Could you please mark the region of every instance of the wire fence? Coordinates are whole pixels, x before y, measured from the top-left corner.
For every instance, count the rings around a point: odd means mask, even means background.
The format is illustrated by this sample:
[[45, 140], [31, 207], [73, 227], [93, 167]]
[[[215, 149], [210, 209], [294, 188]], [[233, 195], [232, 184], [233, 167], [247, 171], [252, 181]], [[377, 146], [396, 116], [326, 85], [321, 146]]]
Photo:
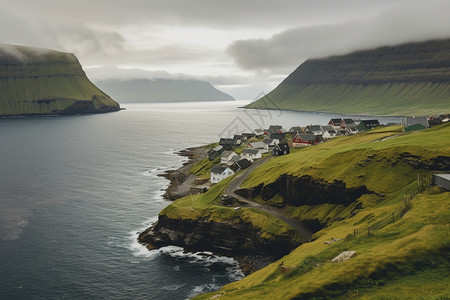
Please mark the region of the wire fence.
[[417, 190], [404, 196], [404, 201], [403, 205], [394, 211], [389, 213], [381, 219], [365, 227], [355, 228], [354, 231], [354, 236], [359, 236], [367, 234], [369, 236], [373, 235], [375, 231], [379, 230], [390, 224], [394, 223], [397, 221], [410, 209], [413, 198], [419, 193], [427, 189], [432, 186], [432, 174], [426, 173], [422, 174], [418, 173], [417, 176]]

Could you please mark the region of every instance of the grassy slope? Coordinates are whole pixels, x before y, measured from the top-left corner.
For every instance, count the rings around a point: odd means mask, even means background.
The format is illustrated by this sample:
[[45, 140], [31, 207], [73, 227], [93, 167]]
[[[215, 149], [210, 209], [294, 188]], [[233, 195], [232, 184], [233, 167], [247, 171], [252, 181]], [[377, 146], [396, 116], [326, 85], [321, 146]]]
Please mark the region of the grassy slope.
[[117, 103], [99, 89], [87, 78], [78, 61], [73, 54], [41, 49], [15, 46], [9, 46], [9, 51], [0, 50], [0, 115], [45, 114], [49, 114], [66, 109], [77, 101], [92, 101], [94, 108], [98, 109], [104, 106], [119, 107]]
[[450, 40], [443, 40], [389, 47], [357, 52], [343, 56], [339, 56], [318, 60], [309, 60], [302, 64], [277, 87], [266, 96], [246, 106], [252, 108], [270, 108], [306, 111], [318, 111], [351, 114], [380, 115], [420, 115], [440, 113], [448, 113], [450, 109]]
[[[416, 190], [417, 173], [421, 172], [398, 160], [395, 166], [390, 165], [399, 154], [405, 152], [421, 156], [421, 162], [440, 155], [450, 156], [450, 124], [423, 131], [405, 134], [397, 127], [383, 128], [354, 136], [342, 137], [315, 147], [307, 148], [287, 156], [276, 158], [259, 167], [244, 184], [248, 187], [273, 181], [284, 172], [296, 175], [308, 174], [314, 177], [329, 180], [337, 179], [344, 180], [348, 186], [356, 186], [363, 183], [370, 189], [385, 196], [371, 195], [361, 197], [362, 209], [353, 217], [345, 207], [323, 205], [286, 209], [294, 217], [301, 217], [304, 213], [332, 219], [329, 226], [316, 233], [314, 242], [302, 245], [279, 261], [237, 282], [229, 284], [217, 292], [198, 296], [201, 300], [216, 295], [221, 299], [284, 299], [319, 296], [348, 298], [357, 297], [378, 299], [394, 297], [406, 299], [446, 297], [450, 292], [450, 285], [448, 253], [450, 242], [448, 234], [450, 193], [435, 187], [417, 194], [411, 201], [411, 207], [401, 218], [397, 214], [395, 223], [387, 222], [367, 237], [367, 227], [388, 219], [392, 213], [404, 207], [404, 196]], [[359, 254], [347, 262], [334, 264], [329, 261], [344, 250], [355, 250]], [[292, 269], [285, 274], [281, 274], [279, 265], [281, 261]], [[323, 242], [342, 237], [343, 240], [328, 245]], [[354, 229], [360, 229], [360, 235], [353, 237]], [[334, 219], [337, 215], [343, 219]]]

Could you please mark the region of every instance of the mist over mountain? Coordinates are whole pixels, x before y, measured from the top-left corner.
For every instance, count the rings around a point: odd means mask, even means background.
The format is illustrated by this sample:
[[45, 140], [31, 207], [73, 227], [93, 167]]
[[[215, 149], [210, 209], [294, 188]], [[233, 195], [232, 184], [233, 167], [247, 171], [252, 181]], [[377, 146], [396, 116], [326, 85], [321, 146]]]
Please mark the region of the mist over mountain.
[[351, 114], [380, 115], [412, 115], [442, 113], [450, 112], [450, 39], [445, 39], [416, 43], [411, 43], [390, 47], [381, 47], [376, 49], [359, 51], [340, 56], [334, 56], [322, 59], [310, 59], [303, 63], [273, 90], [265, 96], [248, 105], [249, 108], [260, 108], [283, 109], [305, 111], [318, 111]]
[[213, 101], [233, 101], [233, 97], [217, 89], [207, 82], [193, 79], [107, 79], [95, 81], [98, 86], [111, 96], [122, 103], [141, 103], [164, 102]]

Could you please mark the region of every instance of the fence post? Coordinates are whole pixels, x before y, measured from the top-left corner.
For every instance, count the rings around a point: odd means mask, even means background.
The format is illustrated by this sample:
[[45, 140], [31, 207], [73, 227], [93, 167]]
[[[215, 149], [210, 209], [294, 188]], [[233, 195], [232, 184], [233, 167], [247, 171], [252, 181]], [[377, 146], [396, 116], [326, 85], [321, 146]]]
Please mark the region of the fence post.
[[370, 236], [370, 226], [367, 227], [368, 233], [369, 238]]

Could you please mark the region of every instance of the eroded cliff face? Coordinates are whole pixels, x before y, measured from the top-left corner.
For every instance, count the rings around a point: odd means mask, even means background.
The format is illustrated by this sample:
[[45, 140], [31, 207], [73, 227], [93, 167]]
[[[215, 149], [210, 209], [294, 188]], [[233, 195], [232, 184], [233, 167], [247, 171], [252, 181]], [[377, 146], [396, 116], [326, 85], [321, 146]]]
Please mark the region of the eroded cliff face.
[[243, 222], [217, 222], [200, 219], [193, 220], [189, 219], [173, 219], [163, 215], [159, 215], [157, 223], [140, 234], [138, 238], [139, 242], [146, 245], [150, 249], [154, 249], [170, 245], [180, 246], [189, 251], [211, 251], [218, 254], [234, 256], [253, 255], [263, 255], [276, 259], [288, 253], [300, 245], [300, 243], [292, 239], [289, 235], [283, 236], [278, 236], [272, 239], [263, 238], [259, 229], [254, 227], [252, 224]]
[[0, 116], [34, 115], [51, 114], [68, 114], [101, 113], [121, 110], [119, 104], [99, 89], [88, 79], [76, 57], [72, 54], [55, 51], [51, 50], [9, 45], [0, 45]]

